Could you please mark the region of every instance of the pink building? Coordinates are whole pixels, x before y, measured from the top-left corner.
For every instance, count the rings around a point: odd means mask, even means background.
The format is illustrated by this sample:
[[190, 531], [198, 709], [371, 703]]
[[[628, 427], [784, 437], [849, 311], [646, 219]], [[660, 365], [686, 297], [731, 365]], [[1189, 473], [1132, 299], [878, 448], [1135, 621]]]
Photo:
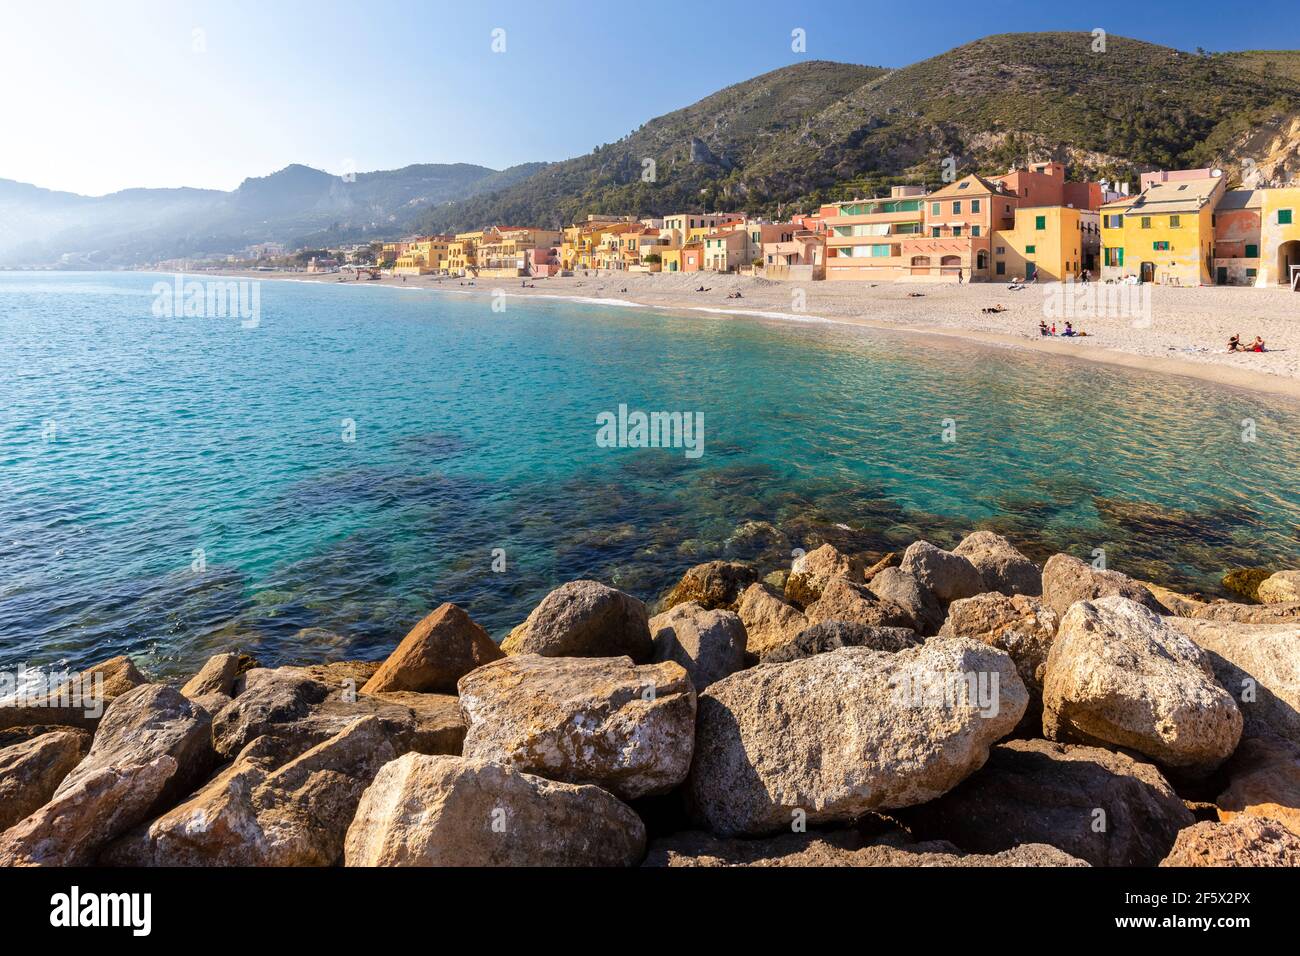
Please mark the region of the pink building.
[[546, 277], [559, 274], [561, 270], [561, 251], [559, 247], [547, 247], [543, 246], [528, 249], [524, 251], [524, 274], [531, 277]]
[[1144, 173], [1140, 177], [1140, 191], [1158, 183], [1179, 182], [1207, 179], [1220, 174], [1212, 168], [1198, 168], [1200, 169], [1176, 170], [1162, 170]]

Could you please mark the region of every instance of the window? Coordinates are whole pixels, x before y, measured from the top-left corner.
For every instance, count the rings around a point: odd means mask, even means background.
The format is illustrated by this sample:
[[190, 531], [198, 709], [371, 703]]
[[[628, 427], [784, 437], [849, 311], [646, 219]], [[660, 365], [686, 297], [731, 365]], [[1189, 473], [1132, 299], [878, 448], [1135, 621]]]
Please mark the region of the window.
[[1039, 231], [1045, 230], [1046, 226], [1046, 216], [1035, 216], [1035, 229]]
[[971, 230], [971, 235], [974, 237], [979, 237], [981, 233], [981, 229], [980, 225], [972, 225]]
[[931, 215], [937, 216], [941, 214], [941, 204], [937, 202], [932, 202], [931, 207]]
[[876, 244], [869, 247], [871, 257], [887, 257], [891, 255], [891, 246], [887, 244]]
[[1151, 217], [1141, 217], [1141, 228], [1146, 229], [1151, 228]]
[[971, 199], [971, 213], [979, 213], [981, 209], [981, 201], [978, 199]]
[[1257, 245], [1251, 244], [1247, 244], [1245, 247], [1245, 258], [1258, 258], [1259, 254]]
[[954, 201], [952, 204], [952, 211], [954, 215], [960, 215], [962, 211], [962, 205], [960, 201]]
[[955, 237], [960, 237], [962, 234], [962, 225], [954, 225], [952, 228], [952, 235]]
[[1006, 265], [1004, 261], [997, 261], [995, 265], [995, 273], [1000, 276], [1005, 274], [1005, 265]]
[[995, 253], [999, 255], [1005, 254], [1006, 250], [1005, 246], [997, 246], [995, 249]]
[[1167, 241], [1155, 241], [1153, 244], [1153, 251], [1170, 251], [1170, 243]]
[[940, 237], [940, 227], [934, 226], [931, 230], [931, 236], [935, 238]]
[[1036, 253], [1036, 245], [1027, 245], [1025, 248], [1025, 255], [1032, 255]]
[[1286, 209], [1279, 209], [1277, 213], [1277, 222], [1279, 225], [1292, 224], [1292, 210], [1288, 208]]
[[1107, 228], [1121, 228], [1123, 223], [1123, 215], [1121, 214], [1107, 215], [1105, 224]]
[[1180, 216], [1176, 215], [1171, 215], [1169, 220], [1169, 224], [1170, 228], [1180, 228]]
[[1252, 268], [1247, 268], [1245, 274], [1248, 279], [1252, 279], [1256, 278], [1257, 274], [1257, 270]]

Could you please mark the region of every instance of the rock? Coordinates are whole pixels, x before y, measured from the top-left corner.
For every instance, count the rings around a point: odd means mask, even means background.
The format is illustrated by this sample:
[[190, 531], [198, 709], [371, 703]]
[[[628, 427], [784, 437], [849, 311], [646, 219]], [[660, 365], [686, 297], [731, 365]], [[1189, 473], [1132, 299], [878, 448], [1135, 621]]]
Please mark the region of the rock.
[[921, 641], [916, 632], [908, 628], [888, 627], [876, 627], [856, 623], [832, 620], [816, 624], [799, 633], [791, 642], [777, 647], [765, 656], [764, 663], [776, 663], [792, 661], [835, 650], [844, 647], [863, 647], [891, 653], [919, 645]]
[[904, 627], [914, 630], [920, 630], [920, 625], [907, 610], [892, 602], [882, 600], [866, 586], [855, 584], [843, 579], [836, 578], [829, 581], [820, 598], [806, 609], [805, 616], [810, 624], [833, 620], [864, 624], [876, 627]]
[[761, 839], [727, 839], [696, 831], [686, 831], [656, 840], [650, 845], [643, 867], [902, 867], [969, 866], [990, 867], [1047, 866], [1085, 866], [1089, 865], [1053, 847], [1040, 844], [1023, 846], [993, 855], [965, 854], [952, 844], [941, 841], [898, 845], [880, 842], [866, 844], [855, 831], [839, 831], [783, 834]]
[[739, 616], [730, 611], [721, 609], [707, 610], [694, 601], [676, 605], [670, 610], [651, 619], [649, 623], [655, 647], [654, 658], [655, 662], [674, 661], [685, 669], [694, 687], [698, 691], [742, 668], [745, 660], [746, 632]]
[[[800, 810], [809, 823], [847, 821], [871, 809], [912, 806], [940, 796], [982, 765], [990, 745], [1013, 728], [1024, 712], [1028, 697], [1009, 656], [973, 641], [935, 638], [924, 645], [892, 654], [861, 648], [847, 648], [788, 663], [764, 665], [737, 673], [715, 684], [699, 697], [695, 758], [686, 790], [696, 818], [720, 835], [761, 834], [787, 828]], [[954, 692], [964, 675], [977, 687], [974, 695]]]
[[955, 601], [949, 606], [947, 619], [939, 632], [939, 636], [971, 638], [1010, 654], [1032, 698], [1041, 701], [1042, 687], [1047, 658], [1059, 626], [1059, 616], [1036, 598], [1021, 594], [1009, 596], [998, 592], [993, 592]]
[[708, 610], [719, 609], [733, 610], [745, 589], [758, 580], [757, 571], [750, 566], [736, 562], [717, 560], [691, 567], [664, 599], [661, 606], [665, 613], [680, 603], [695, 602]]
[[915, 630], [922, 635], [930, 636], [937, 634], [944, 622], [945, 617], [943, 608], [927, 587], [913, 574], [898, 568], [886, 568], [877, 573], [867, 589], [879, 599], [902, 608], [913, 621]]
[[971, 533], [951, 553], [967, 558], [980, 574], [986, 587], [1009, 596], [1019, 594], [1030, 596], [1040, 596], [1042, 592], [1042, 570], [1019, 551], [1005, 538], [991, 531], [983, 530]]
[[1222, 585], [1228, 590], [1245, 598], [1249, 601], [1255, 602], [1259, 600], [1257, 590], [1260, 584], [1271, 576], [1271, 572], [1265, 569], [1236, 569], [1226, 573], [1221, 580]]
[[1279, 738], [1244, 738], [1225, 769], [1230, 783], [1216, 799], [1219, 819], [1225, 823], [1241, 815], [1273, 819], [1300, 837], [1300, 748]]
[[644, 854], [645, 828], [636, 813], [601, 788], [555, 782], [480, 759], [411, 755], [394, 760], [382, 769], [362, 799], [347, 835], [345, 861], [350, 866], [634, 866]]
[[104, 767], [82, 776], [74, 787], [58, 791], [50, 801], [0, 835], [0, 866], [87, 866], [92, 864], [103, 846], [148, 816], [159, 795], [178, 774], [178, 765], [174, 758], [165, 754], [143, 764]]
[[16, 702], [0, 706], [0, 730], [35, 725], [55, 725], [94, 729], [100, 720], [107, 705], [126, 692], [147, 682], [129, 658], [119, 655], [76, 674], [49, 693], [31, 695]]
[[971, 561], [965, 557], [939, 548], [925, 541], [916, 541], [905, 550], [900, 565], [901, 570], [914, 574], [920, 581], [944, 605], [954, 600], [973, 596], [989, 590], [980, 573]]
[[887, 568], [898, 567], [901, 562], [901, 554], [892, 551], [887, 553], [876, 562], [865, 570], [863, 574], [863, 582], [868, 583], [881, 571]]
[[311, 678], [309, 669], [284, 667], [272, 669], [260, 668], [247, 672], [243, 692], [213, 716], [213, 744], [220, 755], [230, 760], [259, 736], [268, 736], [300, 742], [302, 751], [334, 736], [363, 716], [376, 716], [381, 722], [396, 753], [414, 751], [439, 754], [454, 748], [462, 730], [454, 724], [446, 694], [400, 694], [359, 695], [351, 691], [353, 681], [339, 687]]
[[83, 780], [102, 770], [143, 766], [166, 754], [175, 761], [175, 773], [156, 794], [147, 812], [156, 813], [173, 805], [207, 777], [215, 761], [211, 735], [211, 716], [173, 688], [162, 684], [146, 684], [133, 689], [115, 699], [101, 720], [87, 755], [64, 779], [56, 791], [56, 798], [74, 788]]
[[1217, 680], [1237, 702], [1245, 717], [1245, 730], [1248, 736], [1277, 735], [1300, 745], [1300, 624], [1243, 624], [1175, 618], [1170, 623], [1207, 652]]
[[1145, 588], [1153, 595], [1160, 607], [1157, 613], [1163, 613], [1175, 616], [1192, 617], [1198, 611], [1207, 606], [1207, 602], [1171, 590], [1147, 581], [1137, 581], [1136, 583]]
[[38, 809], [50, 800], [61, 782], [84, 756], [90, 745], [90, 734], [82, 730], [67, 728], [40, 735], [27, 741], [0, 748], [0, 833]]
[[379, 670], [384, 662], [347, 660], [309, 665], [300, 669], [304, 676], [329, 685], [333, 688], [341, 690], [359, 691]]
[[762, 661], [766, 655], [790, 643], [809, 626], [809, 621], [802, 612], [769, 593], [762, 585], [753, 584], [742, 593], [737, 612], [747, 632], [747, 656]]
[[1200, 774], [1214, 769], [1234, 751], [1242, 731], [1242, 716], [1231, 695], [1215, 680], [1206, 654], [1167, 621], [1146, 608], [1126, 598], [1115, 596], [1075, 602], [1064, 616], [1049, 654], [1043, 688], [1044, 735], [1052, 739], [1107, 744], [1134, 749], [1168, 766]]
[[564, 782], [596, 784], [626, 800], [667, 792], [685, 780], [692, 756], [696, 707], [695, 693], [684, 669], [674, 661], [637, 667], [627, 658], [545, 658], [534, 655], [517, 655], [478, 669], [462, 678], [459, 687], [461, 708], [468, 726], [463, 756], [492, 761]]
[[622, 592], [593, 581], [581, 580], [567, 583], [547, 595], [520, 627], [515, 629], [502, 644], [502, 650], [509, 654], [537, 654], [547, 657], [603, 657], [628, 656], [638, 663], [649, 662], [653, 652], [646, 608], [640, 601]]
[[916, 836], [925, 839], [945, 839], [976, 853], [996, 853], [1023, 844], [1048, 844], [1095, 866], [1154, 866], [1167, 855], [1179, 831], [1195, 822], [1191, 813], [1155, 767], [1100, 748], [1058, 744], [1043, 740], [1010, 740], [994, 746], [984, 767], [948, 794], [902, 814]]
[[1300, 867], [1300, 838], [1277, 822], [1253, 817], [1241, 817], [1229, 822], [1202, 822], [1181, 831], [1170, 854], [1160, 863], [1162, 867]]
[[374, 675], [362, 688], [363, 693], [371, 694], [394, 691], [436, 692], [453, 693], [458, 680], [473, 669], [506, 656], [486, 632], [462, 609], [453, 603], [444, 603], [411, 629]]
[[133, 866], [328, 866], [341, 862], [344, 839], [361, 797], [381, 767], [396, 758], [386, 732], [376, 717], [361, 718], [335, 736], [284, 763], [283, 741], [260, 737], [241, 752], [235, 761], [184, 803], [115, 843], [104, 855], [104, 863]]
[[218, 694], [233, 697], [236, 678], [239, 672], [240, 655], [236, 653], [221, 653], [210, 657], [200, 670], [181, 688], [181, 694], [187, 698], [194, 699], [213, 694]]
[[1120, 596], [1139, 603], [1156, 612], [1161, 610], [1160, 605], [1149, 591], [1127, 576], [1117, 571], [1095, 569], [1090, 565], [1068, 554], [1056, 554], [1046, 562], [1042, 576], [1042, 601], [1063, 618], [1073, 603], [1111, 596]]
[[1300, 602], [1263, 605], [1249, 605], [1227, 602], [1213, 602], [1194, 610], [1190, 616], [1195, 619], [1230, 623], [1251, 624], [1273, 624], [1300, 623]]
[[863, 570], [862, 562], [843, 554], [831, 544], [827, 543], [812, 551], [802, 555], [795, 560], [785, 585], [784, 596], [787, 601], [803, 608], [818, 600], [827, 583], [833, 578], [841, 578], [858, 583], [862, 582]]
[[1280, 604], [1300, 602], [1300, 570], [1287, 570], [1274, 573], [1257, 586], [1257, 599], [1264, 604]]

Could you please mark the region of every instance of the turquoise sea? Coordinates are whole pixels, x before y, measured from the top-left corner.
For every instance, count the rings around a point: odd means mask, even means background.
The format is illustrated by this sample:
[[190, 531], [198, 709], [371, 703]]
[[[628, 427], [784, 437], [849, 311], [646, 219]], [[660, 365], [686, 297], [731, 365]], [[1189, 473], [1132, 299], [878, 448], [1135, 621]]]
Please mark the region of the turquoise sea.
[[[169, 275], [0, 272], [0, 666], [77, 665], [127, 652], [157, 674], [180, 673], [217, 649], [247, 649], [266, 663], [381, 656], [430, 608], [450, 599], [501, 637], [555, 584], [592, 576], [654, 601], [693, 563], [724, 556], [784, 566], [792, 549], [831, 541], [848, 550], [885, 551], [923, 536], [949, 546], [975, 526], [1003, 531], [1038, 560], [1063, 549], [1085, 558], [1103, 547], [1109, 566], [1181, 588], [1221, 595], [1218, 579], [1227, 567], [1296, 563], [1300, 545], [1300, 408], [1276, 398], [1062, 358], [834, 325], [668, 314], [646, 309], [512, 298], [496, 313], [487, 298], [360, 284], [261, 282], [259, 327], [246, 330], [237, 319], [155, 317], [153, 285]], [[619, 409], [702, 413], [705, 453], [694, 459], [679, 449], [601, 447], [596, 416]], [[1243, 419], [1253, 422], [1255, 441], [1243, 441]]]

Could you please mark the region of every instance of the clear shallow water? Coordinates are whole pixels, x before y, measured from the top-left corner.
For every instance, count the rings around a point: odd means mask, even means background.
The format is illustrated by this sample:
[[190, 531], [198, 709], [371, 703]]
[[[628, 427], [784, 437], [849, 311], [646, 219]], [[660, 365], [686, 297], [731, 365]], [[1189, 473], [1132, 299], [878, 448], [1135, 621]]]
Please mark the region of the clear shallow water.
[[[1086, 557], [1102, 546], [1112, 568], [1213, 594], [1225, 568], [1296, 562], [1300, 541], [1300, 417], [1295, 406], [1264, 396], [1052, 357], [838, 326], [672, 316], [650, 310], [513, 299], [497, 314], [488, 300], [418, 290], [267, 281], [261, 284], [261, 327], [249, 331], [230, 319], [152, 317], [152, 274], [0, 274], [0, 666], [80, 664], [128, 652], [158, 673], [180, 672], [218, 649], [248, 649], [266, 663], [384, 655], [416, 619], [447, 599], [502, 636], [556, 583], [592, 576], [654, 601], [692, 564], [722, 556], [783, 566], [791, 548], [831, 541], [848, 550], [882, 551], [922, 537], [949, 546], [976, 525], [1001, 530], [1039, 560], [1060, 549]], [[706, 452], [693, 461], [680, 450], [598, 448], [595, 417], [623, 403], [634, 409], [703, 412]], [[1256, 422], [1257, 441], [1240, 441], [1244, 418]], [[505, 549], [506, 572], [492, 571], [493, 549]], [[956, 442], [941, 441], [945, 418], [956, 421]], [[356, 422], [355, 441], [343, 441], [344, 418]], [[203, 549], [206, 570], [194, 572], [195, 549]]]

